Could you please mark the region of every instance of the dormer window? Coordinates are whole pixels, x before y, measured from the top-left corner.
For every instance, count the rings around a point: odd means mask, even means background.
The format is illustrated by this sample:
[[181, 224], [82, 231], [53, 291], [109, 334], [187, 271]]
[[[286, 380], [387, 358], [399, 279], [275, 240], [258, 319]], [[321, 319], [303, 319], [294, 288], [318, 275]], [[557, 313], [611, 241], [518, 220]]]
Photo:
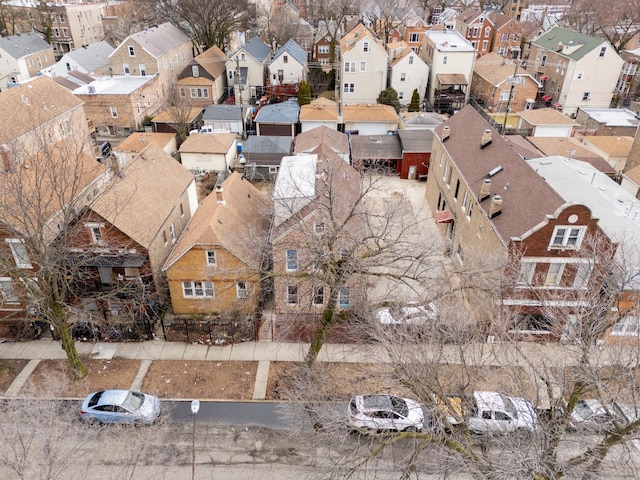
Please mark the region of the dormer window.
[[104, 224], [94, 223], [89, 223], [85, 226], [90, 230], [91, 240], [94, 245], [104, 245], [105, 243], [103, 234], [103, 230]]

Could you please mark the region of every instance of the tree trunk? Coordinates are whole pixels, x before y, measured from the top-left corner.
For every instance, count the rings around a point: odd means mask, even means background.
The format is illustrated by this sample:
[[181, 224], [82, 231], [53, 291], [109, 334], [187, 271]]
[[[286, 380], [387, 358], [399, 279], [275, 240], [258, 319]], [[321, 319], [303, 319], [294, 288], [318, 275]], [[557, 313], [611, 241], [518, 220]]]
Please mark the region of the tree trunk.
[[306, 356], [305, 361], [308, 366], [313, 365], [325, 341], [326, 337], [330, 330], [334, 327], [338, 320], [337, 316], [334, 314], [338, 297], [339, 288], [336, 287], [331, 289], [331, 295], [327, 306], [323, 312], [323, 316], [321, 325], [319, 329], [316, 333], [310, 345], [309, 350]]
[[66, 321], [58, 322], [54, 324], [61, 341], [61, 345], [66, 354], [69, 363], [73, 369], [75, 377], [79, 380], [83, 379], [87, 376], [88, 372], [81, 359], [80, 358], [68, 324]]

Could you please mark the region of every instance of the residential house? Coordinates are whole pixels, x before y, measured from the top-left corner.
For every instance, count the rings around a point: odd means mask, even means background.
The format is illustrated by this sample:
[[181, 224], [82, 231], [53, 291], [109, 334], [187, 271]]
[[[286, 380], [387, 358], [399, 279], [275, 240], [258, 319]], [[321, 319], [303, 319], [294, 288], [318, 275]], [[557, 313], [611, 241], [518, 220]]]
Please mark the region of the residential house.
[[577, 123], [567, 116], [552, 108], [545, 108], [541, 109], [527, 110], [519, 112], [518, 129], [531, 131], [529, 136], [540, 137], [569, 137], [573, 136]]
[[348, 163], [350, 162], [350, 149], [349, 140], [346, 134], [330, 128], [326, 126], [320, 126], [313, 129], [301, 133], [296, 137], [295, 142], [294, 155], [317, 153], [318, 147], [325, 146], [338, 156]]
[[110, 54], [115, 50], [105, 40], [100, 42], [73, 50], [64, 54], [60, 60], [50, 67], [40, 70], [44, 73], [53, 77], [65, 77], [72, 71], [78, 71], [90, 75], [105, 76], [110, 74]]
[[394, 132], [398, 129], [400, 122], [400, 118], [393, 106], [374, 103], [372, 104], [361, 104], [345, 105], [343, 108], [343, 116], [345, 131], [353, 134], [368, 135], [384, 135], [390, 132]]
[[628, 170], [622, 174], [621, 185], [624, 189], [631, 193], [636, 198], [640, 199], [640, 165], [632, 168]]
[[402, 151], [398, 135], [351, 135], [349, 138], [351, 150], [351, 163], [355, 169], [359, 171], [368, 170], [379, 170], [391, 174], [400, 173], [401, 169], [402, 155]]
[[522, 9], [520, 17], [521, 22], [531, 23], [535, 24], [544, 31], [548, 30], [561, 22], [566, 13], [570, 8], [569, 4], [555, 3], [546, 3], [534, 4], [530, 3], [527, 7]]
[[212, 46], [201, 54], [196, 56], [180, 73], [176, 85], [180, 98], [186, 99], [195, 106], [203, 106], [215, 104], [227, 94], [226, 64], [227, 56], [216, 46]]
[[473, 47], [479, 56], [485, 55], [491, 51], [491, 43], [493, 39], [494, 31], [494, 24], [486, 12], [470, 9], [466, 9], [455, 17], [455, 28]]
[[553, 27], [534, 40], [531, 46], [530, 56], [527, 60], [527, 69], [540, 81], [544, 84], [542, 99], [554, 103], [564, 114], [575, 115], [579, 108], [587, 107], [594, 108], [605, 108], [609, 107], [624, 62], [609, 42], [600, 38], [557, 27]]
[[521, 55], [521, 48], [523, 33], [521, 28], [514, 15], [509, 12], [506, 14], [496, 12], [492, 12], [487, 15], [493, 26], [493, 37], [491, 43], [491, 51], [496, 53], [500, 56], [519, 59]]
[[123, 316], [134, 315], [156, 303], [162, 303], [168, 298], [167, 283], [161, 268], [198, 207], [194, 176], [154, 143], [150, 143], [119, 175], [114, 177], [110, 186], [78, 216], [71, 240], [73, 247], [70, 263], [81, 271], [71, 287], [76, 296], [76, 305], [89, 316], [88, 321], [99, 322], [104, 318], [116, 322]]
[[293, 40], [306, 52], [306, 61], [311, 61], [314, 47], [314, 43], [315, 31], [313, 26], [303, 18], [297, 18], [298, 27], [293, 38]]
[[158, 145], [166, 153], [172, 156], [176, 156], [177, 148], [176, 134], [172, 133], [138, 132], [134, 132], [112, 149], [112, 152], [117, 160], [119, 171], [121, 171], [130, 163], [151, 143]]
[[204, 108], [202, 116], [203, 126], [212, 128], [214, 133], [231, 132], [231, 133], [242, 134], [244, 131], [243, 110], [240, 105], [209, 105]]
[[178, 76], [193, 59], [192, 42], [184, 33], [171, 23], [165, 23], [129, 35], [114, 51], [110, 57], [112, 70], [114, 75], [148, 76], [157, 75], [159, 79], [157, 87], [157, 96], [162, 98], [166, 96], [177, 80]]
[[583, 143], [578, 140], [574, 137], [544, 137], [537, 136], [533, 137], [527, 137], [528, 142], [534, 145], [540, 152], [538, 155], [529, 155], [528, 158], [535, 158], [545, 156], [552, 156], [556, 155], [566, 157], [571, 160], [577, 160], [588, 163], [603, 173], [611, 177], [616, 176], [616, 172], [612, 166], [601, 156], [590, 149], [585, 147]]
[[340, 74], [341, 89], [340, 98], [343, 104], [348, 105], [360, 103], [375, 103], [381, 91], [387, 87], [387, 70], [388, 56], [383, 44], [373, 32], [360, 23], [342, 37], [340, 41], [340, 59], [341, 63]]
[[325, 126], [332, 129], [337, 130], [339, 117], [338, 114], [338, 104], [334, 101], [321, 97], [316, 98], [309, 104], [301, 106], [300, 111], [299, 118], [301, 126], [301, 132], [305, 132], [316, 128], [320, 126]]
[[413, 130], [432, 130], [445, 121], [441, 115], [434, 112], [403, 112], [401, 115], [401, 122], [400, 129]]
[[[610, 242], [599, 226], [603, 216], [584, 203], [583, 195], [569, 195], [555, 183], [549, 184], [549, 176], [563, 178], [559, 166], [566, 166], [596, 170], [580, 161], [566, 162], [564, 157], [549, 157], [524, 161], [471, 106], [467, 106], [435, 130], [431, 164], [426, 187], [426, 199], [449, 245], [448, 251], [454, 261], [464, 266], [488, 258], [506, 262], [505, 279], [513, 276], [514, 286], [505, 289], [498, 305], [485, 310], [478, 305], [478, 320], [491, 322], [490, 334], [549, 340], [562, 340], [570, 337], [579, 319], [579, 309], [583, 307], [582, 289], [597, 288], [591, 275], [593, 267], [591, 250], [584, 248], [590, 238], [602, 238], [605, 243]], [[551, 301], [561, 297], [566, 316], [559, 318], [552, 315], [544, 302], [547, 297]], [[582, 186], [589, 185], [592, 173], [578, 176]]]
[[402, 157], [397, 169], [401, 178], [413, 180], [426, 180], [428, 172], [431, 154], [433, 138], [433, 130], [406, 130], [400, 129], [398, 132]]
[[626, 136], [634, 137], [640, 123], [638, 117], [635, 113], [628, 109], [598, 108], [580, 108], [576, 116], [576, 122], [581, 125], [579, 131], [585, 135]]
[[462, 108], [468, 101], [470, 90], [469, 85], [472, 79], [473, 69], [476, 52], [474, 47], [457, 31], [443, 30], [432, 30], [425, 33], [422, 55], [423, 60], [430, 67], [426, 99], [429, 104], [433, 106], [436, 111], [445, 112]]
[[299, 128], [298, 120], [300, 108], [296, 101], [290, 100], [280, 103], [266, 105], [259, 110], [254, 120], [256, 125], [256, 131], [257, 135], [264, 135], [287, 136], [294, 138]]
[[[640, 47], [636, 46], [634, 50], [624, 50], [619, 53], [624, 61], [616, 87], [616, 106], [628, 107], [631, 101], [637, 100], [640, 93], [640, 77], [638, 74], [638, 66], [640, 63]], [[640, 40], [640, 34], [636, 37]]]
[[189, 136], [181, 145], [179, 150], [182, 165], [186, 168], [192, 171], [203, 172], [227, 172], [234, 163], [237, 153], [237, 146], [236, 135], [232, 133], [197, 133]]
[[[259, 99], [264, 93], [265, 78], [266, 68], [271, 56], [271, 49], [261, 40], [257, 37], [253, 37], [239, 49], [230, 56], [226, 63], [227, 79], [228, 83], [234, 85], [234, 89], [238, 86], [242, 92], [242, 102], [246, 103], [250, 99]], [[237, 103], [240, 98], [236, 98]], [[238, 91], [235, 96], [238, 97]]]
[[455, 8], [447, 7], [440, 13], [437, 18], [437, 24], [442, 26], [447, 30], [455, 30], [455, 25], [456, 17], [460, 14], [461, 10]]
[[420, 96], [420, 103], [424, 100], [426, 92], [429, 75], [429, 68], [415, 51], [404, 42], [400, 42], [393, 44], [387, 44], [387, 48], [389, 53], [389, 85], [397, 91], [398, 95], [398, 99], [401, 105], [409, 105], [412, 99], [413, 91], [417, 90]]
[[290, 39], [276, 51], [268, 65], [269, 79], [270, 85], [296, 85], [306, 80], [307, 60], [307, 52], [293, 40]]
[[[364, 225], [359, 214], [360, 176], [349, 164], [334, 156], [300, 155], [283, 158], [273, 190], [274, 210], [273, 226], [270, 237], [274, 280], [275, 338], [296, 338], [308, 340], [316, 329], [324, 311], [329, 307], [339, 314], [357, 306], [363, 297], [362, 287], [364, 282], [360, 275], [343, 273], [332, 268], [337, 261], [356, 256], [365, 235]], [[336, 242], [323, 242], [324, 235], [332, 235]]]
[[417, 55], [421, 54], [424, 33], [429, 29], [429, 25], [423, 17], [415, 12], [412, 12], [405, 17], [402, 25], [403, 31], [403, 40]]
[[36, 76], [42, 69], [53, 65], [56, 61], [52, 47], [43, 39], [41, 35], [35, 32], [31, 32], [7, 37], [0, 37], [0, 90], [5, 90], [8, 85], [20, 83]]
[[275, 181], [275, 179], [283, 157], [291, 155], [292, 151], [292, 138], [283, 136], [258, 136], [252, 135], [242, 142], [242, 152], [235, 166], [241, 166], [240, 162], [244, 159], [245, 175], [249, 180], [268, 181]]
[[202, 201], [183, 233], [178, 240], [163, 267], [167, 277], [173, 313], [177, 315], [220, 315], [232, 313], [250, 316], [255, 313], [259, 305], [261, 272], [265, 269], [266, 248], [272, 208], [270, 199], [235, 171], [216, 184], [215, 190]]
[[[335, 20], [319, 20], [314, 39], [315, 39], [314, 45], [313, 60], [319, 64], [324, 71], [330, 71], [333, 67], [333, 63], [338, 59], [338, 52], [339, 40], [342, 36], [343, 29], [341, 24], [336, 24]], [[332, 33], [334, 32], [336, 41], [334, 42]]]
[[116, 75], [112, 77], [101, 77], [88, 84], [79, 87], [72, 92], [85, 103], [85, 110], [88, 118], [93, 124], [99, 135], [114, 137], [126, 137], [132, 132], [142, 128], [145, 117], [151, 117], [160, 110], [162, 103], [162, 99], [159, 95], [159, 76]]
[[508, 110], [516, 112], [532, 109], [539, 89], [543, 86], [525, 70], [519, 67], [516, 60], [507, 60], [496, 53], [489, 53], [475, 61], [471, 92], [477, 100], [482, 101], [484, 106], [491, 112], [504, 112]]
[[633, 137], [623, 136], [599, 136], [587, 136], [583, 137], [583, 142], [584, 146], [592, 151], [606, 160], [611, 167], [616, 171], [619, 176], [625, 168], [632, 145], [633, 141]]

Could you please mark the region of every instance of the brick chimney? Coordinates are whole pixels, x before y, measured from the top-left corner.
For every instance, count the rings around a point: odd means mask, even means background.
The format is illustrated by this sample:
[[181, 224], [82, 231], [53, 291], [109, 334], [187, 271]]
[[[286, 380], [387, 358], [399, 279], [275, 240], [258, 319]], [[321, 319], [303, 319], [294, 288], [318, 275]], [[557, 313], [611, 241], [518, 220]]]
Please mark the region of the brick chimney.
[[489, 197], [490, 195], [491, 183], [491, 179], [489, 178], [485, 178], [481, 187], [479, 198], [480, 202]]
[[492, 143], [492, 134], [490, 129], [485, 129], [482, 136], [481, 143], [481, 149], [483, 149], [487, 146]]
[[218, 204], [225, 204], [224, 198], [223, 195], [223, 188], [221, 185], [217, 185], [215, 188], [215, 190], [216, 200]]
[[489, 218], [493, 218], [501, 214], [502, 200], [501, 196], [499, 195], [494, 195], [491, 199], [491, 201], [489, 209]]
[[2, 160], [3, 171], [9, 173], [14, 171], [14, 167], [11, 149], [6, 145], [0, 145], [0, 156]]
[[449, 138], [451, 129], [450, 130], [450, 126], [445, 126], [443, 127], [442, 136], [442, 141], [443, 143]]

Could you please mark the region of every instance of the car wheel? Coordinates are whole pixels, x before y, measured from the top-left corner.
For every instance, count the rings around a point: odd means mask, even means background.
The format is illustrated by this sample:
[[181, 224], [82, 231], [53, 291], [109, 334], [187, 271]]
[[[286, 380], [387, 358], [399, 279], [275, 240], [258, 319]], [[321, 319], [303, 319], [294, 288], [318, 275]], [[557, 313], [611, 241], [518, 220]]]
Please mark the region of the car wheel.
[[87, 423], [91, 426], [96, 426], [100, 424], [100, 422], [98, 419], [94, 418], [91, 418], [87, 420]]
[[418, 429], [414, 426], [410, 426], [404, 429], [405, 432], [412, 432], [414, 433], [418, 431]]

